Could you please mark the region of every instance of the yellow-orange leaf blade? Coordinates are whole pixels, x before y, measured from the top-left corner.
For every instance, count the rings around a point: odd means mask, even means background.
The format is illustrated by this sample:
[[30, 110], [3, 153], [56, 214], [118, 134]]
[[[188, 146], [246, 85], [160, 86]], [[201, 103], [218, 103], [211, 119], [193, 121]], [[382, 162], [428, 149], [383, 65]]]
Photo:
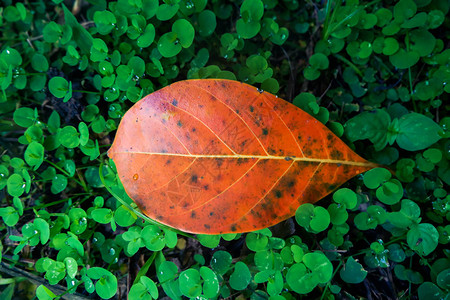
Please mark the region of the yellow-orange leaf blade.
[[297, 107], [269, 93], [261, 92], [249, 85], [229, 80], [208, 80], [181, 81], [150, 94], [134, 105], [123, 117], [113, 144], [108, 154], [115, 162], [119, 176], [128, 194], [146, 215], [160, 222], [187, 232], [213, 234], [252, 231], [274, 225], [294, 215], [298, 206], [304, 203], [318, 201], [350, 178], [376, 166], [356, 154], [321, 123]]

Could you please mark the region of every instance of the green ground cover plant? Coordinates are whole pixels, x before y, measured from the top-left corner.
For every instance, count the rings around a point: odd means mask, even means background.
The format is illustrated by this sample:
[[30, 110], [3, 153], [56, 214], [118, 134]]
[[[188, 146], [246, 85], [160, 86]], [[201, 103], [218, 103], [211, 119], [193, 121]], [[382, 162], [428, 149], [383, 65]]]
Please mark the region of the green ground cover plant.
[[[450, 91], [450, 35], [449, 2], [445, 0], [358, 1], [280, 0], [152, 0], [20, 1], [2, 0], [0, 8], [0, 243], [0, 299], [123, 299], [191, 298], [206, 299], [354, 299], [358, 298], [407, 299], [448, 299], [450, 288], [450, 199], [449, 194], [450, 123], [448, 95]], [[323, 123], [365, 158], [385, 166], [356, 177], [319, 203], [300, 206], [294, 218], [271, 228], [245, 234], [203, 235], [194, 236], [155, 224], [142, 215], [124, 192], [113, 163], [106, 156], [121, 118], [128, 108], [144, 96], [173, 82], [192, 78], [225, 78], [247, 83], [291, 101]]]

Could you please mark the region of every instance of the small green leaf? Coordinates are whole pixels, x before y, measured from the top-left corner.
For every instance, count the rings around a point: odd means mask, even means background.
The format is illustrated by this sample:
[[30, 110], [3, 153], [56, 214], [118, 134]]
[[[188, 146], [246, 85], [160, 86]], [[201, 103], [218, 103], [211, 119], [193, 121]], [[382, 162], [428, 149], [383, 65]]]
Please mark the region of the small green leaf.
[[51, 300], [56, 298], [56, 295], [49, 289], [43, 285], [39, 285], [36, 290], [36, 295], [39, 300]]
[[347, 261], [340, 271], [340, 276], [345, 282], [353, 284], [357, 284], [363, 282], [366, 277], [368, 272], [363, 268], [363, 266], [354, 260], [353, 257], [349, 257]]
[[73, 148], [77, 147], [80, 143], [79, 134], [75, 127], [71, 126], [66, 126], [60, 130], [58, 133], [58, 139], [61, 144], [65, 147], [69, 148]]
[[429, 118], [421, 114], [415, 113], [410, 113], [405, 115], [400, 118], [398, 123], [399, 129], [398, 135], [396, 139], [397, 144], [403, 149], [410, 151], [415, 151], [422, 150], [430, 146], [442, 138], [439, 134], [442, 130], [439, 125]]
[[188, 297], [193, 298], [200, 296], [202, 292], [202, 288], [199, 271], [195, 269], [188, 269], [180, 273], [179, 278], [179, 282], [180, 290], [182, 294]]
[[18, 174], [13, 174], [8, 178], [7, 183], [7, 190], [10, 195], [14, 197], [20, 197], [23, 193], [25, 190], [25, 183], [22, 176]]
[[417, 63], [419, 61], [420, 57], [419, 53], [415, 51], [405, 51], [404, 49], [400, 49], [393, 55], [389, 56], [389, 60], [396, 68], [401, 69], [406, 69], [411, 67]]
[[217, 25], [216, 19], [216, 15], [210, 10], [204, 10], [199, 14], [198, 18], [199, 28], [199, 32], [200, 36], [205, 37], [209, 36], [214, 32]]
[[177, 19], [172, 26], [172, 32], [176, 34], [177, 38], [177, 39], [183, 48], [187, 48], [191, 46], [193, 42], [195, 34], [194, 28], [190, 22], [188, 20], [184, 19]]
[[26, 128], [32, 125], [33, 125], [36, 120], [37, 116], [37, 112], [34, 110], [30, 108], [26, 107], [21, 107], [14, 111], [13, 118], [14, 122], [18, 125]]
[[413, 225], [407, 234], [407, 240], [408, 246], [412, 249], [416, 251], [421, 255], [427, 255], [433, 252], [436, 248], [438, 244], [439, 234], [436, 228], [431, 224], [426, 223], [422, 223], [417, 225]]
[[50, 92], [56, 97], [59, 98], [64, 98], [69, 91], [69, 83], [65, 78], [57, 76], [55, 76], [49, 80], [48, 84]]
[[211, 260], [211, 266], [213, 270], [217, 273], [221, 275], [225, 274], [230, 268], [231, 262], [232, 262], [232, 258], [231, 254], [225, 251], [220, 250], [215, 252], [214, 252], [213, 256]]
[[220, 241], [220, 235], [208, 235], [198, 234], [197, 236], [199, 240], [200, 243], [204, 246], [212, 249], [218, 246]]
[[24, 154], [24, 158], [28, 165], [30, 165], [35, 170], [37, 170], [42, 163], [44, 158], [44, 147], [39, 143], [35, 141], [32, 141], [27, 147]]
[[44, 55], [37, 53], [35, 53], [32, 58], [31, 61], [31, 62], [33, 69], [39, 72], [45, 72], [49, 69], [49, 65], [47, 59]]
[[94, 21], [100, 34], [105, 35], [109, 34], [115, 27], [117, 22], [117, 20], [114, 14], [109, 11], [105, 10], [106, 11], [96, 11], [94, 14]]
[[86, 270], [88, 271], [85, 273], [92, 279], [98, 279], [95, 285], [95, 289], [98, 295], [103, 299], [110, 299], [116, 294], [118, 285], [117, 284], [117, 277], [110, 272], [102, 268], [98, 267], [93, 267]]
[[235, 290], [239, 290], [237, 291], [243, 290], [247, 287], [251, 280], [251, 274], [246, 264], [240, 261], [235, 264], [234, 271], [231, 275], [229, 281], [230, 286]]
[[158, 49], [162, 56], [167, 57], [171, 57], [175, 56], [181, 51], [182, 47], [180, 43], [177, 38], [178, 37], [176, 33], [172, 32], [168, 32], [168, 33], [163, 34], [160, 38], [157, 45]]

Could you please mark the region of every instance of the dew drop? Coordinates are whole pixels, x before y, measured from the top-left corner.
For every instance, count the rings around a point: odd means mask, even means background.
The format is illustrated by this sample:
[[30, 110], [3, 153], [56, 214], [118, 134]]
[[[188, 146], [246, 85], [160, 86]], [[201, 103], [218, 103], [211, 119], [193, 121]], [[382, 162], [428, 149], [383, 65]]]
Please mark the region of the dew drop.
[[115, 250], [114, 248], [110, 248], [109, 253], [110, 255], [114, 255], [116, 251]]
[[98, 241], [98, 239], [97, 238], [93, 238], [93, 243], [97, 243]]
[[134, 180], [138, 180], [139, 177], [138, 174], [134, 174], [133, 178]]
[[262, 89], [258, 88], [257, 89], [257, 90], [260, 94], [264, 92]]

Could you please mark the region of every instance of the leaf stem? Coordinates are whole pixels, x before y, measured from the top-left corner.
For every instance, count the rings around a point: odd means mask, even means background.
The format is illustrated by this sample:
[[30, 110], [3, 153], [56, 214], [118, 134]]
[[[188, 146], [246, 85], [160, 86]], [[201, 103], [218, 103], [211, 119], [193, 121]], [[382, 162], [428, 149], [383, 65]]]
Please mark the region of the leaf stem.
[[363, 75], [362, 73], [355, 64], [354, 65], [351, 61], [339, 54], [335, 54], [334, 56], [345, 63], [350, 67], [361, 77], [363, 77]]

